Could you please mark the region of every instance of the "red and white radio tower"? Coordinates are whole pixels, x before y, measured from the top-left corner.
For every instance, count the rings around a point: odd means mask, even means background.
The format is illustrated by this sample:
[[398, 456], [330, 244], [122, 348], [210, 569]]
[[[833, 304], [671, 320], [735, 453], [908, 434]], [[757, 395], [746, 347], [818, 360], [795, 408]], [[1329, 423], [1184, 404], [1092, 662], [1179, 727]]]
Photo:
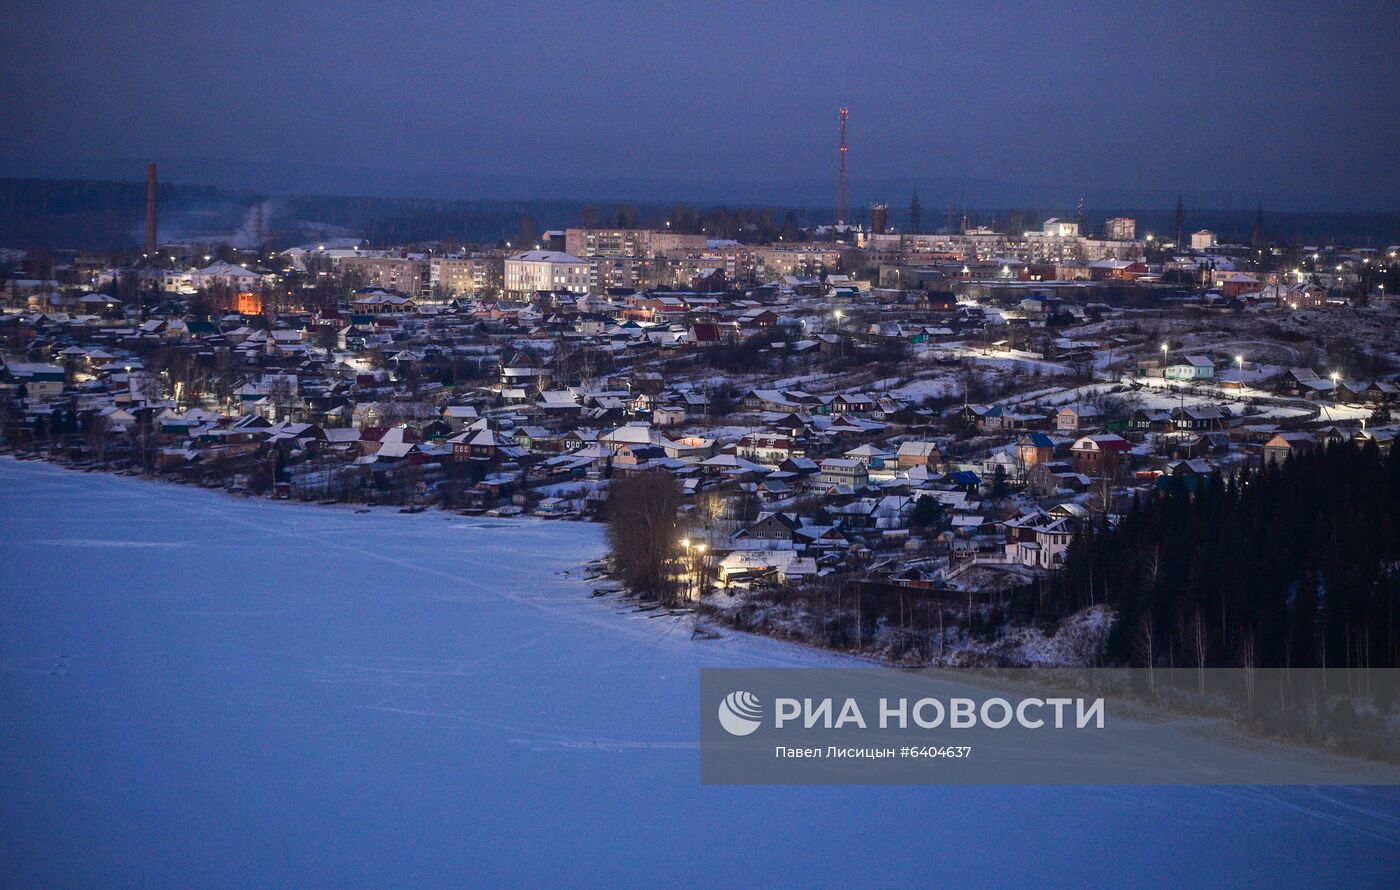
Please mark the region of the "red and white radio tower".
[[839, 114], [840, 145], [839, 150], [839, 165], [837, 189], [837, 222], [839, 226], [845, 224], [847, 216], [847, 189], [846, 168], [847, 146], [847, 120], [848, 112], [847, 108], [841, 107]]

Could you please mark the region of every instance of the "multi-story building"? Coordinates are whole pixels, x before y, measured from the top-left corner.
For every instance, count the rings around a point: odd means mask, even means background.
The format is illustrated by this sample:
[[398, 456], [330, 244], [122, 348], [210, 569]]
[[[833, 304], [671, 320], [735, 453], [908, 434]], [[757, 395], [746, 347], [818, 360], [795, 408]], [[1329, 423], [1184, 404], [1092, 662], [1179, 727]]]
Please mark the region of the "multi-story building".
[[1071, 462], [1076, 472], [1095, 478], [1115, 475], [1132, 444], [1115, 434], [1105, 434], [1080, 437], [1071, 448]]
[[582, 258], [602, 255], [625, 256], [644, 256], [643, 244], [649, 232], [643, 230], [623, 229], [611, 230], [571, 228], [565, 230], [565, 253]]
[[1045, 235], [1055, 237], [1076, 237], [1081, 233], [1078, 221], [1056, 218], [1050, 218], [1045, 221], [1042, 230]]
[[834, 272], [841, 268], [843, 250], [837, 249], [778, 247], [753, 247], [748, 251], [754, 262], [753, 275], [761, 280], [773, 280], [782, 276], [795, 275], [803, 276], [814, 275], [821, 271]]
[[1215, 233], [1207, 229], [1202, 229], [1189, 235], [1190, 247], [1194, 250], [1203, 250], [1213, 248], [1217, 246], [1217, 237]]
[[859, 459], [829, 458], [820, 462], [820, 468], [816, 478], [817, 483], [821, 485], [846, 485], [855, 490], [862, 488], [868, 483], [868, 469], [866, 464]]
[[162, 291], [168, 293], [188, 293], [194, 290], [190, 271], [168, 270], [163, 270], [152, 275], [158, 276], [159, 287]]
[[429, 287], [434, 294], [440, 291], [450, 296], [475, 293], [488, 288], [501, 286], [503, 276], [503, 261], [498, 257], [482, 255], [466, 257], [434, 257], [429, 262]]
[[258, 290], [264, 280], [263, 275], [241, 266], [222, 261], [218, 261], [205, 268], [188, 273], [189, 286], [195, 289], [204, 289], [219, 286], [223, 286], [235, 291], [246, 291], [250, 292]]
[[685, 255], [704, 250], [709, 242], [705, 235], [681, 234], [667, 230], [571, 228], [565, 231], [565, 250], [568, 254], [584, 258], [598, 256], [621, 256], [650, 258]]
[[356, 271], [363, 277], [362, 286], [376, 287], [411, 297], [421, 297], [430, 293], [428, 263], [418, 259], [402, 257], [347, 256], [340, 259], [339, 268], [342, 273]]
[[626, 288], [642, 290], [663, 286], [672, 286], [674, 281], [663, 279], [662, 266], [668, 261], [632, 256], [600, 256], [587, 257], [590, 274], [590, 289], [597, 294], [615, 288]]
[[1135, 240], [1095, 239], [1063, 232], [1077, 227], [1077, 223], [1054, 220], [1047, 231], [1032, 231], [1018, 237], [985, 229], [976, 229], [961, 233], [925, 235], [871, 235], [864, 239], [864, 263], [879, 265], [899, 265], [898, 258], [902, 257], [905, 264], [923, 264], [954, 259], [969, 262], [1010, 259], [1030, 264], [1053, 264], [1071, 261], [1082, 261], [1134, 259], [1141, 255], [1141, 243]]
[[1136, 220], [1131, 218], [1116, 217], [1107, 220], [1105, 226], [1105, 239], [1113, 241], [1132, 241], [1136, 239]]
[[591, 273], [589, 263], [573, 254], [539, 250], [521, 252], [506, 259], [504, 265], [505, 291], [517, 295], [526, 295], [539, 291], [565, 291], [581, 294], [589, 294]]

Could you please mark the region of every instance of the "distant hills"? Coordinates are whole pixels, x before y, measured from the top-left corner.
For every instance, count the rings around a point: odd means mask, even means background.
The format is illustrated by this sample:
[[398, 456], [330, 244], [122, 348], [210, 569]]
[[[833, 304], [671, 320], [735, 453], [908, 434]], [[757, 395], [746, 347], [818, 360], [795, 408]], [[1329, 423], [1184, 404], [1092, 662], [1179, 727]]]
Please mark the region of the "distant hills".
[[[159, 187], [161, 240], [248, 238], [249, 210], [263, 201], [265, 231], [281, 245], [315, 239], [319, 233], [350, 233], [380, 244], [447, 238], [465, 242], [519, 241], [523, 234], [579, 224], [584, 209], [605, 219], [624, 205], [643, 225], [661, 220], [676, 201], [699, 207], [722, 205], [772, 207], [776, 216], [791, 212], [803, 226], [832, 221], [832, 209], [821, 204], [805, 206], [791, 195], [758, 186], [748, 201], [696, 200], [694, 190], [680, 189], [681, 195], [655, 191], [650, 201], [632, 201], [634, 189], [591, 197], [585, 192], [557, 199], [486, 197], [482, 199], [322, 195], [165, 183]], [[0, 247], [97, 250], [130, 248], [139, 244], [144, 210], [144, 182], [95, 179], [0, 179]], [[1271, 211], [1265, 206], [1265, 230], [1273, 239], [1292, 243], [1384, 246], [1400, 241], [1400, 212], [1335, 212]], [[1085, 211], [1086, 226], [1097, 229], [1111, 215], [1137, 218], [1140, 233], [1170, 234], [1174, 229], [1174, 196], [1155, 207], [1104, 206], [1090, 199]], [[1196, 210], [1187, 195], [1187, 230], [1210, 228], [1226, 239], [1247, 240], [1255, 224], [1255, 208]], [[962, 217], [964, 209], [921, 189], [923, 229], [932, 231]], [[891, 225], [907, 229], [912, 186], [895, 183], [881, 197], [889, 201]], [[1073, 202], [1059, 205], [1007, 199], [998, 206], [1030, 210], [1033, 217], [1073, 214]], [[1004, 209], [967, 209], [969, 222], [980, 225], [1007, 216]], [[867, 221], [868, 201], [851, 201], [855, 222]], [[868, 183], [852, 190], [853, 196], [875, 192]]]

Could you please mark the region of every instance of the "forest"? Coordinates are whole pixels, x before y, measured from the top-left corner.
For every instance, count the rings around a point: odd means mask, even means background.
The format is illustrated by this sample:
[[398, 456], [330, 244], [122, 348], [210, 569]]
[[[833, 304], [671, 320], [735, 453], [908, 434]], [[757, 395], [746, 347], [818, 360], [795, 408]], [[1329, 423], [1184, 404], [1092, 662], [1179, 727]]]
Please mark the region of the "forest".
[[1216, 476], [1193, 492], [1181, 483], [1136, 501], [1115, 527], [1101, 522], [1077, 536], [1066, 555], [1065, 571], [1051, 584], [1024, 588], [1016, 598], [1012, 617], [1054, 620], [1099, 603], [1115, 607], [1118, 617], [1108, 643], [1109, 662], [1136, 667], [1340, 667], [1391, 668], [1400, 666], [1396, 604], [1400, 594], [1400, 457], [1382, 455], [1372, 439], [1362, 447], [1347, 442], [1227, 479]]

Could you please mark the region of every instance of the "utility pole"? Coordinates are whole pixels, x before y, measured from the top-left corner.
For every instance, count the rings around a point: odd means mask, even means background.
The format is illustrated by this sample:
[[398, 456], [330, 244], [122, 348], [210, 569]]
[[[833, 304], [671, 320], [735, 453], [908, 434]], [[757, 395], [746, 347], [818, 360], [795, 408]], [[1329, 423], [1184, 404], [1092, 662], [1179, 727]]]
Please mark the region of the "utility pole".
[[839, 161], [837, 191], [837, 225], [845, 225], [847, 218], [847, 128], [848, 108], [842, 107], [839, 111]]

